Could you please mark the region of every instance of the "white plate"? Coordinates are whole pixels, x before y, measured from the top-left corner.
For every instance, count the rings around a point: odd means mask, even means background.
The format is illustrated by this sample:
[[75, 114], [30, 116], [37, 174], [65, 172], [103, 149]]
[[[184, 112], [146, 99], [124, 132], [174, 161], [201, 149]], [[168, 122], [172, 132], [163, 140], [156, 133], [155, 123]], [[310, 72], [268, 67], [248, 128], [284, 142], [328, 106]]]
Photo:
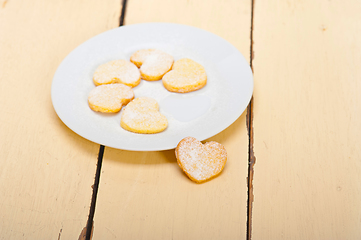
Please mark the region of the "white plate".
[[[203, 30], [189, 26], [166, 23], [147, 23], [119, 27], [96, 36], [80, 45], [65, 58], [57, 70], [53, 79], [51, 92], [54, 109], [60, 118], [68, 127], [81, 136], [89, 140], [106, 146], [125, 150], [146, 151], [166, 150], [175, 148], [180, 140], [188, 136], [192, 136], [202, 141], [222, 131], [234, 122], [246, 108], [251, 98], [253, 89], [253, 79], [251, 70], [246, 60], [236, 48], [219, 36]], [[177, 60], [185, 57], [190, 58], [204, 66], [208, 77], [207, 85], [198, 91], [182, 94], [168, 92], [163, 86], [161, 81], [149, 82], [142, 80], [140, 85], [134, 88], [135, 97], [148, 96], [157, 100], [160, 106], [160, 112], [168, 118], [168, 127], [165, 131], [155, 134], [139, 134], [128, 132], [120, 127], [120, 113], [114, 114], [96, 113], [89, 108], [87, 101], [88, 94], [95, 86], [92, 80], [92, 76], [95, 70], [100, 64], [117, 59], [129, 59], [134, 51], [145, 48], [156, 48], [169, 53]]]

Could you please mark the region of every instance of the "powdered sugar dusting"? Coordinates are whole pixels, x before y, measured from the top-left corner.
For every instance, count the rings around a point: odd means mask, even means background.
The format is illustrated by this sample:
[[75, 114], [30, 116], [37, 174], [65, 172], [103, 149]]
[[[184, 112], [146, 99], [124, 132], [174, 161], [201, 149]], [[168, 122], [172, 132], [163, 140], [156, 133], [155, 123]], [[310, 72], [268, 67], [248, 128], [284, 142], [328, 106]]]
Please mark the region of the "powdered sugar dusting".
[[168, 123], [166, 117], [162, 115], [159, 111], [158, 103], [154, 99], [146, 97], [135, 98], [132, 102], [131, 101], [122, 113], [121, 120], [121, 126], [127, 130], [134, 132], [143, 133], [154, 133], [162, 131], [167, 127]]
[[140, 67], [148, 57], [156, 51], [160, 51], [156, 49], [142, 49], [135, 52], [131, 55], [130, 60], [132, 62], [138, 67]]
[[175, 62], [171, 71], [165, 74], [162, 81], [164, 85], [169, 91], [176, 92], [180, 92], [180, 93], [193, 91], [197, 90], [201, 88], [205, 85], [207, 81], [207, 77], [206, 72], [203, 66], [190, 59], [184, 58]]
[[96, 111], [107, 112], [116, 112], [120, 110], [123, 104], [126, 104], [135, 97], [131, 87], [129, 87], [123, 84], [109, 84], [107, 85], [102, 85], [98, 86], [91, 91], [88, 96], [88, 101], [92, 109]]
[[160, 50], [156, 49], [144, 49], [136, 52], [131, 56], [131, 61], [135, 63], [138, 67], [139, 65], [142, 76], [145, 80], [159, 80], [164, 74], [170, 70], [173, 64], [174, 60], [172, 56]]
[[219, 174], [222, 171], [227, 159], [227, 154], [225, 148], [220, 144], [216, 142], [210, 142], [203, 145], [203, 144], [196, 139], [192, 137], [187, 137], [182, 140], [178, 145], [176, 149], [176, 155], [180, 166], [191, 179], [197, 182], [201, 182]]
[[137, 67], [132, 63], [128, 61], [124, 60], [116, 60], [105, 63], [99, 66], [94, 73], [93, 79], [95, 84], [97, 85], [113, 83], [122, 83], [133, 87], [138, 85], [140, 81], [140, 73]]
[[163, 75], [171, 69], [173, 62], [173, 57], [166, 53], [157, 51], [147, 57], [140, 69], [141, 72], [147, 75], [152, 75], [150, 76], [159, 75]]

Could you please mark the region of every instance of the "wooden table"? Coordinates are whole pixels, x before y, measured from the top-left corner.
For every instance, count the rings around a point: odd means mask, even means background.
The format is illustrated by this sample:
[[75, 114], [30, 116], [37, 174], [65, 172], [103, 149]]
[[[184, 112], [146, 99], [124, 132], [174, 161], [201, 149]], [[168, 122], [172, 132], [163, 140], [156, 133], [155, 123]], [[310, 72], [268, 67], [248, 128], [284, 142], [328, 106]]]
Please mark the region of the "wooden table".
[[[345, 1], [329, 0], [252, 1], [248, 0], [179, 0], [175, 1], [157, 0], [94, 0], [88, 1], [0, 0], [0, 153], [0, 239], [84, 239], [89, 238], [93, 226], [92, 239], [326, 239], [361, 239], [361, 2], [354, 0]], [[156, 152], [131, 152], [99, 146], [77, 135], [63, 124], [52, 107], [50, 91], [53, 76], [60, 63], [73, 49], [86, 40], [100, 33], [119, 26], [146, 22], [170, 22], [199, 27], [219, 35], [234, 45], [248, 60], [253, 69], [255, 86], [252, 103], [240, 118], [228, 128], [210, 139], [222, 143], [228, 151], [228, 161], [222, 175], [204, 184], [195, 184], [186, 177], [177, 165], [173, 150]]]

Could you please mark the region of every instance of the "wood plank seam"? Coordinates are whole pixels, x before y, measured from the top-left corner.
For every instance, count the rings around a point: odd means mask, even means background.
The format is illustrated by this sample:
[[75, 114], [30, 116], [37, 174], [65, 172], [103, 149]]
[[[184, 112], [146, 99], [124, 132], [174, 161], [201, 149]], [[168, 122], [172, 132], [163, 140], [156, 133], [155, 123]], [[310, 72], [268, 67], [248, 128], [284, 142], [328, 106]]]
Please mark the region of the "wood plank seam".
[[[256, 160], [253, 149], [254, 138], [253, 123], [253, 97], [252, 97], [249, 104], [247, 108], [247, 112], [246, 121], [247, 128], [249, 140], [248, 145], [249, 143], [248, 156], [248, 169], [247, 186], [248, 190], [247, 195], [247, 222], [246, 239], [251, 240], [252, 232], [252, 210], [254, 197], [253, 192], [253, 185], [254, 167]], [[254, 12], [254, 4], [255, 0], [251, 0], [251, 16], [250, 39], [250, 66], [253, 73], [253, 61], [254, 55], [253, 46]]]
[[121, 13], [120, 17], [119, 26], [123, 26], [124, 25], [124, 21], [126, 12], [126, 8], [127, 0], [122, 0], [121, 7], [122, 5]]
[[59, 240], [60, 240], [62, 231], [62, 227], [59, 232], [58, 239]]
[[[87, 222], [86, 229], [85, 240], [90, 240], [92, 237], [93, 230], [94, 226], [93, 227], [94, 220], [93, 222], [96, 205], [96, 201], [97, 197], [100, 178], [101, 170], [102, 163], [104, 154], [105, 146], [101, 145], [100, 146], [98, 156], [97, 166], [95, 178], [93, 188], [93, 192], [91, 201], [91, 205], [89, 213], [88, 221]], [[119, 20], [119, 26], [123, 26], [125, 17], [126, 7], [127, 0], [122, 0], [121, 5], [121, 12]], [[78, 239], [82, 239], [82, 235]]]
[[93, 192], [92, 197], [90, 210], [86, 228], [86, 233], [85, 240], [90, 240], [92, 235], [93, 229], [93, 221], [96, 205], [96, 201], [97, 197], [98, 189], [100, 178], [102, 162], [104, 154], [104, 148], [106, 148], [102, 145], [100, 145], [98, 156], [97, 166], [94, 184], [93, 187]]

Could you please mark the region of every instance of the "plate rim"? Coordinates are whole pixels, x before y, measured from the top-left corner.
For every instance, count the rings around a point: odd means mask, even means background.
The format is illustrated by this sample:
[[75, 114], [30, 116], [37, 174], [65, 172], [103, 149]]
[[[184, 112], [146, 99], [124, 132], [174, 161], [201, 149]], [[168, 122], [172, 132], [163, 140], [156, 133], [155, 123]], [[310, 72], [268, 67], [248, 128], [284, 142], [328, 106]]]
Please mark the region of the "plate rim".
[[149, 148], [134, 148], [114, 146], [113, 144], [105, 143], [101, 141], [97, 141], [85, 136], [72, 127], [67, 118], [62, 115], [59, 111], [58, 104], [55, 99], [56, 91], [54, 85], [55, 79], [62, 66], [81, 46], [97, 38], [102, 35], [109, 34], [112, 32], [123, 31], [124, 29], [145, 26], [149, 25], [153, 27], [157, 25], [170, 26], [177, 26], [185, 28], [190, 28], [204, 33], [209, 34], [219, 39], [233, 48], [243, 59], [243, 61], [247, 63], [248, 69], [250, 73], [249, 86], [249, 96], [247, 96], [247, 102], [246, 106], [238, 106], [242, 109], [239, 114], [234, 115], [238, 117], [234, 117], [229, 121], [221, 127], [221, 130], [215, 133], [211, 133], [203, 134], [206, 136], [198, 140], [202, 141], [207, 139], [220, 133], [226, 129], [230, 126], [243, 114], [251, 100], [253, 95], [254, 88], [254, 84], [253, 73], [251, 68], [248, 62], [242, 53], [234, 46], [230, 42], [223, 38], [211, 32], [198, 27], [181, 24], [177, 23], [159, 22], [149, 22], [147, 23], [143, 23], [133, 24], [122, 26], [112, 29], [105, 31], [90, 38], [80, 44], [69, 53], [67, 55], [61, 62], [58, 66], [53, 77], [51, 88], [51, 99], [53, 107], [57, 115], [62, 122], [71, 130], [78, 135], [90, 141], [104, 146], [122, 150], [131, 151], [160, 151], [174, 149], [175, 146], [171, 147]]

